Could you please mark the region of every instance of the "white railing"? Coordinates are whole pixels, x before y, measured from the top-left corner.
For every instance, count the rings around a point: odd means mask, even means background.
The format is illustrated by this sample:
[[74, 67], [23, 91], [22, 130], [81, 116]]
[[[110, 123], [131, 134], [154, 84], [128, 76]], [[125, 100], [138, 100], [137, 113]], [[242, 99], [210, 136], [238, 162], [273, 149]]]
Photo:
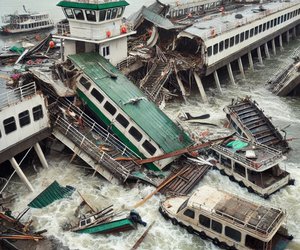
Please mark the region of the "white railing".
[[57, 34], [62, 35], [66, 35], [70, 34], [70, 28], [69, 23], [58, 23], [56, 26], [57, 30]]
[[32, 82], [20, 87], [19, 87], [7, 92], [0, 94], [0, 110], [6, 107], [19, 102], [23, 100], [27, 97], [36, 94], [36, 87], [35, 82]]

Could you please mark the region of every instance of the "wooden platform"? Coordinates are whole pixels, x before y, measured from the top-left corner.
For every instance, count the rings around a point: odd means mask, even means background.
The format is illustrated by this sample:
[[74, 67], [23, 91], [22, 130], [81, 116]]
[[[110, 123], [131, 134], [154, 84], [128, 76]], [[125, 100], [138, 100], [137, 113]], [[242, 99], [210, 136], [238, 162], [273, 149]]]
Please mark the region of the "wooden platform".
[[177, 169], [170, 174], [167, 178], [168, 179], [175, 175], [180, 171], [183, 170], [183, 174], [182, 174], [177, 177], [162, 189], [161, 189], [160, 193], [167, 195], [187, 195], [199, 182], [207, 172], [209, 170], [210, 166], [206, 165], [199, 165], [193, 161], [185, 160], [182, 163], [182, 167], [177, 168]]

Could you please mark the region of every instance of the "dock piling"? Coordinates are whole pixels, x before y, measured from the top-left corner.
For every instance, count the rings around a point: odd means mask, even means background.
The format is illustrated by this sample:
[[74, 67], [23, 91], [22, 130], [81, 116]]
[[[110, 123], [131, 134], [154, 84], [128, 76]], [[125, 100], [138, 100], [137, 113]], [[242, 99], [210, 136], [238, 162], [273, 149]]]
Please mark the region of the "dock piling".
[[264, 45], [264, 47], [265, 53], [267, 58], [270, 59], [270, 55], [267, 41]]
[[272, 47], [273, 55], [276, 55], [276, 50], [275, 39], [272, 39]]
[[252, 51], [248, 52], [248, 54], [249, 66], [252, 71], [254, 70], [254, 66], [251, 52]]
[[236, 84], [235, 81], [232, 70], [230, 61], [227, 65], [227, 68], [230, 79], [232, 84], [235, 85]]
[[282, 35], [279, 35], [279, 40], [280, 50], [283, 50], [283, 46]]
[[201, 79], [195, 71], [194, 70], [193, 74], [199, 90], [200, 94], [201, 97], [203, 102], [205, 103], [209, 102], [208, 101], [203, 85]]
[[245, 79], [245, 75], [244, 71], [241, 57], [239, 57], [238, 60], [238, 64], [240, 72], [243, 78]]
[[263, 61], [261, 53], [261, 48], [259, 47], [261, 46], [257, 47], [257, 51], [259, 63], [262, 65], [263, 65]]
[[48, 164], [46, 159], [40, 146], [38, 142], [34, 145], [34, 148], [38, 156], [41, 163], [44, 168], [48, 168]]
[[218, 90], [221, 94], [222, 93], [222, 89], [220, 83], [217, 71], [216, 69], [213, 73], [215, 82]]

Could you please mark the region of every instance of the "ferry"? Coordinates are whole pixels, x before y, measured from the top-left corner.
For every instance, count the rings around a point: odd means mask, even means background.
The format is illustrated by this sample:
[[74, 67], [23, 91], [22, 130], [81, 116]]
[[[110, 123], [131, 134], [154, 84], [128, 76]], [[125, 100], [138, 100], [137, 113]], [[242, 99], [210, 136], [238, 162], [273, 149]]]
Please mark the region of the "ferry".
[[258, 204], [235, 195], [221, 191], [209, 186], [203, 186], [198, 189], [190, 196], [180, 196], [168, 198], [160, 204], [159, 210], [165, 219], [170, 219], [174, 226], [178, 224], [186, 229], [189, 233], [198, 235], [203, 239], [210, 239], [216, 245], [224, 249], [236, 249], [243, 250], [258, 249], [262, 250], [277, 249], [285, 249], [289, 242], [294, 237], [290, 235], [285, 227], [286, 217], [286, 212], [281, 209]]
[[224, 111], [231, 127], [235, 129], [239, 135], [243, 137], [256, 142], [262, 144], [269, 146], [282, 151], [285, 153], [289, 151], [289, 146], [287, 141], [285, 137], [274, 126], [266, 116], [263, 111], [254, 100], [253, 102], [249, 96], [245, 98], [231, 101], [233, 102], [224, 108]]
[[51, 29], [54, 27], [54, 23], [52, 19], [50, 19], [49, 14], [45, 13], [31, 13], [25, 12], [27, 13], [18, 14], [14, 14], [6, 15], [2, 17], [2, 21], [5, 25], [4, 24], [1, 28], [0, 33], [5, 34], [10, 34], [25, 33], [35, 31], [39, 31], [42, 29]]
[[249, 141], [238, 137], [231, 137], [221, 143], [211, 146], [211, 154], [215, 160], [212, 161], [214, 165], [223, 175], [227, 175], [231, 181], [235, 181], [242, 187], [246, 187], [250, 193], [255, 192], [266, 199], [272, 194], [288, 184], [293, 184], [294, 180], [290, 178], [290, 173], [280, 167], [282, 163], [286, 158], [282, 153], [282, 152], [267, 146]]

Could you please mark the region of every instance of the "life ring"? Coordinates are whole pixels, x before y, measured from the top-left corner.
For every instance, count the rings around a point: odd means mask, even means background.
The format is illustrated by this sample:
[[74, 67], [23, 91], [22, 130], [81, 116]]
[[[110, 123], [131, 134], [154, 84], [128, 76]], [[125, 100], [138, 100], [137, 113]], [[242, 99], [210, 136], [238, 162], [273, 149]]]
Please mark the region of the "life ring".
[[171, 221], [173, 225], [177, 225], [178, 223], [178, 221], [174, 218], [172, 218]]
[[106, 36], [107, 38], [111, 37], [111, 31], [106, 31]]
[[199, 234], [200, 238], [204, 240], [207, 239], [207, 236], [205, 232], [203, 231], [202, 230]]
[[121, 34], [123, 34], [127, 33], [127, 29], [126, 25], [121, 25], [120, 30]]
[[191, 234], [195, 233], [194, 232], [194, 231], [193, 227], [189, 226], [187, 228], [187, 232]]
[[214, 238], [213, 241], [212, 241], [214, 245], [219, 246], [220, 242], [218, 238]]

